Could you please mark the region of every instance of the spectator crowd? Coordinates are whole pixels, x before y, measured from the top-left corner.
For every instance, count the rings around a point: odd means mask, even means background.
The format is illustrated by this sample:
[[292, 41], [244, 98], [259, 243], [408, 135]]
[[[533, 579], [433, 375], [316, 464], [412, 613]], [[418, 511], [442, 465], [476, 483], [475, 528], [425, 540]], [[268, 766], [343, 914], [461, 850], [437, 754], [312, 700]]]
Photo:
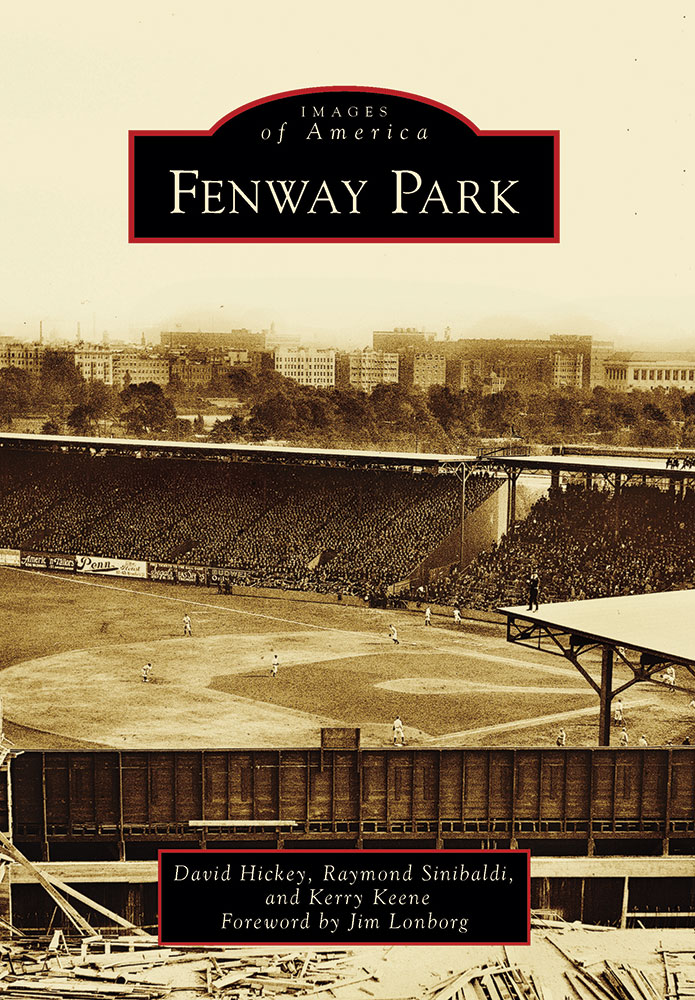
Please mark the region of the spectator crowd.
[[695, 490], [686, 490], [682, 496], [654, 486], [624, 486], [620, 492], [569, 486], [564, 490], [557, 488], [535, 503], [528, 517], [490, 551], [482, 553], [462, 574], [453, 574], [437, 597], [448, 604], [457, 599], [461, 605], [484, 610], [527, 602], [529, 572], [536, 567], [540, 580], [540, 602], [550, 602], [646, 593], [689, 587], [695, 578]]
[[[313, 466], [102, 456], [85, 454], [43, 453], [5, 452], [0, 470], [0, 546], [36, 551], [203, 565], [230, 569], [236, 583], [364, 594], [378, 592], [405, 577], [456, 528], [460, 517], [461, 488], [455, 476], [398, 471], [338, 469]], [[466, 507], [471, 511], [493, 493], [501, 481], [483, 472], [468, 477]]]
[[[206, 461], [24, 452], [3, 452], [0, 468], [0, 547], [220, 567], [240, 584], [365, 594], [383, 593], [389, 585], [406, 577], [456, 529], [460, 519], [461, 485], [454, 475], [264, 463]], [[528, 517], [489, 551], [483, 552], [461, 573], [455, 570], [427, 588], [427, 601], [484, 609], [523, 603], [527, 597], [529, 572], [535, 567], [540, 578], [540, 601], [546, 602], [668, 590], [690, 585], [695, 577], [695, 490], [667, 492], [655, 486], [626, 486], [619, 492], [581, 487], [554, 488], [534, 505]], [[474, 510], [497, 490], [501, 481], [482, 471], [467, 477], [466, 510]]]

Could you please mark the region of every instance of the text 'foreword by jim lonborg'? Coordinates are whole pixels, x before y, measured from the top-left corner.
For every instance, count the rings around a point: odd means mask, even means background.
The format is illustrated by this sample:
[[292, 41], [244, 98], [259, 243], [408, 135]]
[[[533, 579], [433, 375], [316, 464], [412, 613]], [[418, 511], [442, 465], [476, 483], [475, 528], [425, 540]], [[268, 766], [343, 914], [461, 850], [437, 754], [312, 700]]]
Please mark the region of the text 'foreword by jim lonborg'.
[[525, 943], [528, 935], [528, 853], [524, 851], [455, 852], [190, 852], [162, 851], [160, 857], [160, 936], [163, 943], [294, 942], [411, 943]]

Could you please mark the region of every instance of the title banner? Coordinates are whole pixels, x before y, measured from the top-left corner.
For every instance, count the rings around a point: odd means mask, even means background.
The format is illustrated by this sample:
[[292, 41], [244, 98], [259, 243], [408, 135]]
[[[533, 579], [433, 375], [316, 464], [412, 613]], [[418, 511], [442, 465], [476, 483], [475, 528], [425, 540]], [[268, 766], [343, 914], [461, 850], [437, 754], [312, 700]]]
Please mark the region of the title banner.
[[556, 131], [482, 131], [457, 111], [429, 99], [390, 90], [354, 87], [335, 87], [283, 93], [254, 102], [228, 114], [207, 132], [130, 131], [130, 242], [336, 241], [558, 242], [558, 185], [559, 135]]
[[159, 942], [166, 945], [287, 944], [464, 944], [526, 944], [529, 940], [529, 851], [184, 851], [164, 850], [159, 852]]

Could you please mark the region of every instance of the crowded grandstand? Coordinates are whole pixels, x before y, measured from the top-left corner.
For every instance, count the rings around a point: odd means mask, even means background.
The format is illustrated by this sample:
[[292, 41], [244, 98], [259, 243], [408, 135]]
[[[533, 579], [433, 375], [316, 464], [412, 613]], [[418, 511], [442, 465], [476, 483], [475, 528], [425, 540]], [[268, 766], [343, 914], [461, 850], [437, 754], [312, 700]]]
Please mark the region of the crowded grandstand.
[[488, 552], [481, 553], [460, 575], [453, 571], [449, 582], [432, 588], [444, 603], [454, 598], [469, 607], [484, 609], [521, 603], [526, 593], [526, 580], [532, 567], [540, 576], [541, 599], [544, 603], [655, 592], [691, 586], [695, 575], [695, 493], [688, 491], [675, 495], [656, 486], [624, 486], [618, 493], [611, 489], [588, 489], [581, 485], [553, 489], [534, 504], [528, 517]]
[[[440, 604], [486, 610], [522, 602], [531, 568], [539, 573], [541, 600], [547, 602], [652, 592], [689, 586], [695, 571], [695, 495], [691, 489], [665, 490], [668, 480], [651, 479], [656, 485], [624, 485], [619, 490], [582, 484], [555, 485], [533, 505], [528, 515], [460, 570], [457, 546], [418, 575], [418, 568], [446, 541], [460, 534], [462, 485], [459, 477], [440, 467], [434, 475], [413, 467], [329, 467], [315, 459], [286, 464], [279, 448], [275, 457], [196, 461], [190, 457], [96, 452], [86, 446], [72, 449], [3, 448], [0, 470], [0, 549], [149, 561], [150, 565], [196, 567], [194, 576], [178, 576], [182, 580], [372, 596], [399, 588]], [[466, 517], [481, 507], [506, 481], [499, 468], [467, 473], [465, 491]], [[177, 579], [162, 569], [149, 574], [155, 579]]]
[[[296, 465], [208, 462], [116, 456], [95, 457], [89, 453], [11, 451], [4, 451], [0, 479], [0, 546], [7, 548], [226, 568], [236, 584], [364, 594], [378, 592], [408, 575], [460, 523], [461, 485], [454, 475], [417, 475], [386, 470], [329, 469], [313, 465]], [[499, 487], [501, 481], [486, 471], [469, 476], [466, 494], [466, 511], [474, 510]]]

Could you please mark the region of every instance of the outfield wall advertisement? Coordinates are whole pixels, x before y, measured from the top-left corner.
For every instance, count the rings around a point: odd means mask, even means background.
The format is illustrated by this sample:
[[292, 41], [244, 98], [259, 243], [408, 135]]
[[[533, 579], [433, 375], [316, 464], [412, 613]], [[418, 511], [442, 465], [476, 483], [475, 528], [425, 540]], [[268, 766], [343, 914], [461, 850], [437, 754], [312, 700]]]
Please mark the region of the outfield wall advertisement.
[[0, 548], [0, 565], [13, 566], [19, 566], [21, 563], [21, 555], [20, 550], [17, 550], [5, 548]]
[[206, 584], [206, 578], [207, 568], [201, 565], [183, 564], [176, 565], [176, 574], [177, 582], [184, 583], [189, 583], [197, 585]]
[[71, 555], [65, 555], [57, 553], [33, 552], [22, 551], [20, 563], [23, 568], [38, 569], [60, 570], [70, 572], [75, 572], [75, 556]]
[[170, 582], [176, 582], [177, 578], [176, 571], [176, 564], [157, 562], [148, 562], [148, 575], [151, 580]]
[[207, 568], [203, 566], [186, 564], [175, 564], [160, 562], [148, 562], [148, 575], [151, 580], [159, 581], [189, 583], [197, 584], [206, 583], [207, 575]]
[[83, 555], [76, 555], [75, 560], [75, 568], [77, 573], [117, 576], [147, 579], [147, 562], [134, 560], [126, 560], [106, 557]]

